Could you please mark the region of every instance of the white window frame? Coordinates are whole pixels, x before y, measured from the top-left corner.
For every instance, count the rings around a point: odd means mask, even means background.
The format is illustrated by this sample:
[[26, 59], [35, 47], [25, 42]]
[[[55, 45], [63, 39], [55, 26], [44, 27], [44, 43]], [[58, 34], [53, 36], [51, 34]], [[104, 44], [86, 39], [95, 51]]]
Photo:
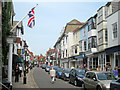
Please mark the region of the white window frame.
[[103, 30], [102, 30], [98, 32], [98, 35], [99, 45], [102, 44], [103, 44]]
[[112, 33], [113, 39], [117, 38], [117, 22], [116, 22], [112, 24]]

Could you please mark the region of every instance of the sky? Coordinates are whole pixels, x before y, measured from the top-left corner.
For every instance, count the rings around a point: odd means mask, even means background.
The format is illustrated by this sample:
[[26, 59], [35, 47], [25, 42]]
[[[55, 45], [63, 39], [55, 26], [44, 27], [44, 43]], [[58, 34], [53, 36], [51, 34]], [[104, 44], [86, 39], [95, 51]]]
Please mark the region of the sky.
[[50, 48], [53, 48], [57, 40], [60, 35], [60, 33], [63, 28], [69, 22], [74, 19], [76, 19], [81, 22], [86, 22], [90, 17], [95, 15], [97, 11], [100, 7], [105, 5], [107, 3], [105, 2], [74, 2], [76, 1], [71, 2], [67, 1], [68, 2], [53, 2], [55, 1], [49, 2], [29, 2], [21, 0], [24, 2], [14, 2], [17, 0], [13, 0], [14, 11], [15, 12], [14, 21], [18, 21], [22, 19], [37, 3], [39, 5], [34, 9], [35, 13], [35, 25], [32, 29], [28, 27], [27, 26], [28, 20], [29, 20], [27, 16], [23, 21], [24, 31], [23, 39], [26, 40], [29, 47], [29, 49], [34, 55], [38, 55], [42, 54], [45, 55], [47, 50]]

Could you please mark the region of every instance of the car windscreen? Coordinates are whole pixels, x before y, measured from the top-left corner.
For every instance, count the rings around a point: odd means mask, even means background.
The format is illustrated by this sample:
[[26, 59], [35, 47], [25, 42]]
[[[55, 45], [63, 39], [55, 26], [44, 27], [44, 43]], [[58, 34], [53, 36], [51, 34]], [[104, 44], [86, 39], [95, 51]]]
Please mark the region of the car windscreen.
[[46, 66], [44, 63], [42, 66]]
[[53, 66], [53, 69], [58, 70], [56, 69], [60, 67], [56, 66]]
[[46, 67], [49, 68], [50, 68], [50, 66]]
[[65, 69], [65, 73], [70, 73], [70, 69]]
[[62, 72], [63, 68], [58, 68], [57, 70], [58, 72]]
[[85, 75], [85, 70], [80, 69], [82, 70], [77, 70], [77, 74], [80, 75]]
[[99, 80], [116, 80], [116, 78], [114, 74], [110, 73], [97, 73], [97, 76]]

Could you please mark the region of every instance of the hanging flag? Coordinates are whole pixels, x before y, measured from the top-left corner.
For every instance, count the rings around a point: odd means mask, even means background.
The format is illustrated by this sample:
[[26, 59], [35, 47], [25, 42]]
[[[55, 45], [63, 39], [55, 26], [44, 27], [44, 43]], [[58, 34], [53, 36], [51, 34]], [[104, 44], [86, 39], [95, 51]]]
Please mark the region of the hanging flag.
[[29, 18], [28, 25], [27, 26], [31, 28], [33, 28], [33, 27], [35, 24], [35, 15], [34, 17], [35, 14], [34, 9], [35, 7], [31, 9], [31, 12], [30, 10], [28, 14]]

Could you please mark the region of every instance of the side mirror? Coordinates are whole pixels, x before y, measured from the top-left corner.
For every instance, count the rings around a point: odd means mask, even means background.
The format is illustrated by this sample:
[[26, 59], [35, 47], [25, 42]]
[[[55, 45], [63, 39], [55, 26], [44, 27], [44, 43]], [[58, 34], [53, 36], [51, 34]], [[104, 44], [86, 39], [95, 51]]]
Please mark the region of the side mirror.
[[92, 79], [95, 81], [97, 81], [97, 79], [95, 78]]

